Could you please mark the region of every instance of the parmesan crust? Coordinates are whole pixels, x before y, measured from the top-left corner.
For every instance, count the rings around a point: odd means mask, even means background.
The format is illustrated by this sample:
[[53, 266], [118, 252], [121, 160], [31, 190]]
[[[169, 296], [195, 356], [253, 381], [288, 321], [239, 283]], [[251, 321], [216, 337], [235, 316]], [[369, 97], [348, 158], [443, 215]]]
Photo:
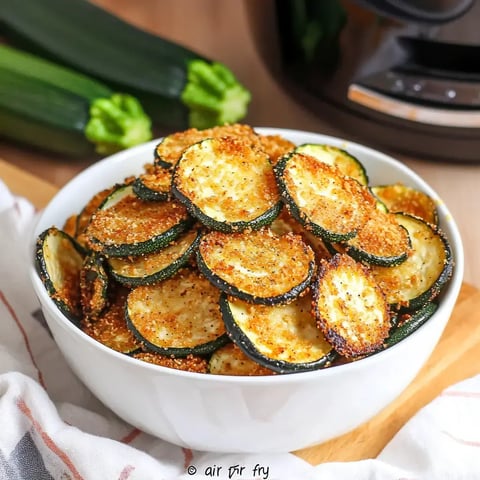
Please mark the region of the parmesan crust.
[[140, 352], [133, 355], [133, 357], [139, 360], [165, 367], [196, 373], [208, 373], [208, 363], [206, 359], [200, 356], [194, 355], [189, 355], [183, 358], [178, 358], [170, 356], [167, 356], [151, 352]]
[[[127, 257], [111, 257], [108, 261], [118, 280], [127, 284], [131, 281], [138, 284], [142, 283], [145, 284], [154, 283], [151, 281], [163, 280], [164, 278], [156, 279], [156, 275], [179, 261], [191, 248], [198, 236], [197, 230], [190, 230], [161, 250], [150, 254]], [[188, 262], [188, 256], [182, 263]]]
[[201, 130], [193, 128], [171, 134], [163, 139], [156, 148], [155, 153], [158, 161], [162, 162], [169, 166], [174, 167], [187, 147], [208, 138], [231, 137], [244, 140], [251, 145], [260, 145], [259, 137], [250, 125], [238, 124], [232, 125], [217, 126], [212, 128]]
[[187, 220], [189, 216], [184, 206], [175, 201], [167, 202], [149, 202], [143, 201], [134, 195], [129, 195], [109, 208], [96, 211], [87, 229], [88, 241], [91, 249], [101, 251], [104, 245], [115, 245], [132, 244], [144, 242], [164, 233], [180, 223]]
[[212, 355], [209, 362], [209, 373], [219, 375], [247, 376], [270, 375], [276, 374], [275, 372], [259, 364], [246, 355], [235, 343], [230, 343], [215, 351]]
[[261, 355], [269, 359], [295, 364], [302, 364], [315, 362], [323, 358], [332, 350], [332, 346], [327, 342], [322, 332], [317, 328], [315, 319], [311, 311], [312, 296], [308, 294], [286, 305], [270, 306], [254, 304], [230, 297], [228, 303], [234, 321], [249, 340], [254, 349]]
[[191, 349], [212, 342], [225, 334], [225, 330], [218, 303], [219, 291], [205, 278], [196, 271], [185, 269], [174, 276], [158, 284], [150, 286], [140, 286], [130, 291], [127, 303], [129, 321], [132, 327], [143, 340], [148, 345], [162, 349]]
[[[268, 227], [257, 231], [229, 234], [218, 232], [210, 232], [201, 239], [199, 247], [199, 255], [208, 271], [207, 275], [216, 277], [227, 284], [225, 291], [232, 293], [228, 286], [232, 286], [235, 291], [248, 295], [255, 301], [278, 298], [278, 303], [288, 299], [288, 293], [298, 288], [305, 289], [313, 272], [314, 260], [314, 254], [311, 248], [303, 242], [301, 236], [289, 233], [280, 236], [275, 234]], [[300, 293], [299, 289], [294, 296]]]
[[[185, 150], [174, 172], [173, 183], [181, 201], [198, 209], [201, 214], [218, 222], [232, 223], [239, 222], [248, 223], [260, 217], [279, 203], [280, 199], [272, 167], [267, 156], [263, 151], [253, 147], [247, 143], [230, 137], [208, 139], [194, 145]], [[205, 223], [204, 218], [198, 218]]]
[[401, 212], [417, 216], [422, 219], [431, 224], [437, 224], [438, 220], [438, 216], [435, 202], [430, 196], [420, 191], [400, 183], [389, 185], [385, 185], [373, 187], [372, 190], [377, 197], [383, 202], [390, 212]]
[[[408, 230], [412, 245], [410, 254], [406, 261], [396, 267], [382, 267], [376, 266], [372, 267], [372, 274], [384, 292], [389, 303], [401, 306], [408, 306], [410, 301], [428, 291], [435, 283], [448, 265], [446, 247], [442, 238], [433, 227], [421, 220], [414, 217], [405, 216], [398, 214], [398, 220]], [[439, 291], [434, 291], [431, 296], [437, 295]]]
[[366, 222], [375, 206], [375, 200], [366, 187], [350, 177], [342, 175], [336, 167], [319, 161], [313, 157], [297, 153], [288, 157], [284, 167], [280, 174], [288, 195], [295, 205], [288, 203], [292, 212], [297, 211], [298, 220], [312, 228], [318, 227], [323, 234], [328, 237], [340, 237], [346, 240], [354, 235]]
[[94, 321], [83, 320], [82, 328], [85, 333], [104, 345], [112, 349], [121, 353], [130, 353], [140, 348], [140, 344], [128, 328], [126, 324], [124, 313], [127, 292], [120, 288], [116, 293], [115, 298], [107, 310]]
[[328, 340], [340, 354], [349, 358], [374, 352], [382, 347], [391, 327], [390, 314], [386, 300], [374, 278], [365, 267], [347, 255], [336, 254], [330, 261], [322, 261], [319, 268], [318, 277], [315, 284], [313, 309], [316, 317], [318, 326]]

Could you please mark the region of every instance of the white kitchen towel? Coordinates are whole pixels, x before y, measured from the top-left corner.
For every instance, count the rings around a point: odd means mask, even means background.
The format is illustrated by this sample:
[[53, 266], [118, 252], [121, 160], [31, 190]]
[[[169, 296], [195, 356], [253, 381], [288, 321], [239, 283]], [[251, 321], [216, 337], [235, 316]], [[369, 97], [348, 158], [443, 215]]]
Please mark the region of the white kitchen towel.
[[281, 454], [220, 454], [192, 451], [168, 443], [146, 434], [120, 420], [94, 398], [69, 369], [53, 340], [44, 321], [28, 278], [28, 232], [34, 222], [35, 210], [27, 200], [13, 196], [0, 180], [0, 479], [17, 480], [69, 479], [80, 480], [200, 480], [209, 479], [250, 480], [254, 479], [285, 480], [480, 480], [480, 377], [475, 377], [449, 388], [408, 422], [377, 458], [357, 462], [325, 463], [314, 467], [288, 452]]

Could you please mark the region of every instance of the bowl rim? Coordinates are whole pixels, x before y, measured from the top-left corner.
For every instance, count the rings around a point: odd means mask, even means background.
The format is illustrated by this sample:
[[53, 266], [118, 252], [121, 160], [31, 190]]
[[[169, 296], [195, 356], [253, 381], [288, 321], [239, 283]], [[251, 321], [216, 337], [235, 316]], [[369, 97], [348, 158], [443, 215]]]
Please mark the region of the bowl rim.
[[[85, 341], [93, 348], [98, 349], [107, 355], [138, 368], [142, 368], [152, 371], [152, 373], [199, 380], [210, 383], [229, 383], [237, 385], [261, 386], [267, 384], [286, 384], [310, 381], [317, 377], [328, 377], [338, 373], [368, 368], [369, 364], [387, 360], [399, 349], [405, 348], [420, 331], [445, 308], [451, 305], [452, 309], [456, 301], [462, 284], [464, 271], [464, 253], [462, 239], [457, 225], [447, 206], [431, 186], [412, 169], [393, 157], [375, 149], [340, 137], [304, 130], [269, 127], [252, 127], [257, 132], [264, 135], [301, 136], [309, 135], [323, 142], [341, 146], [346, 149], [353, 148], [359, 153], [371, 156], [402, 171], [415, 182], [421, 185], [437, 204], [440, 218], [444, 217], [448, 222], [450, 232], [447, 236], [450, 242], [455, 263], [452, 276], [442, 295], [441, 303], [432, 318], [402, 341], [388, 348], [353, 362], [322, 369], [307, 371], [264, 376], [215, 375], [178, 370], [142, 361], [116, 351], [93, 339], [72, 323], [56, 306], [44, 287], [35, 267], [34, 252], [30, 258], [29, 277], [42, 308], [48, 308], [62, 327], [68, 330], [69, 334], [76, 336]], [[44, 208], [38, 214], [31, 233], [30, 244], [33, 252], [40, 225], [50, 206], [74, 184], [89, 176], [98, 169], [107, 164], [115, 164], [146, 150], [155, 148], [162, 139], [158, 138], [103, 158], [84, 169], [61, 187]]]

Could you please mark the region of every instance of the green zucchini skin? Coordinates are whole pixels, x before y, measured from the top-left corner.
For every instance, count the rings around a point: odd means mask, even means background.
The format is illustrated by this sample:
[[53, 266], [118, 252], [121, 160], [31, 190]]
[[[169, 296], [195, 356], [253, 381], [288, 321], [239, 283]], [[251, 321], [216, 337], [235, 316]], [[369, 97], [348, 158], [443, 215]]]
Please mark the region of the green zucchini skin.
[[[81, 309], [79, 277], [86, 252], [71, 236], [55, 227], [50, 227], [42, 232], [37, 239], [35, 249], [35, 267], [44, 286], [53, 302], [65, 316], [77, 326], [79, 326], [82, 313]], [[69, 262], [62, 261], [63, 255], [70, 258]], [[65, 292], [63, 282], [66, 278], [67, 290]], [[52, 254], [52, 247], [56, 254]]]
[[[355, 215], [355, 222], [346, 224], [337, 222], [334, 226], [328, 226], [323, 222], [324, 218], [313, 218], [304, 207], [297, 203], [298, 190], [306, 190], [309, 194], [313, 194], [312, 182], [311, 178], [304, 178], [296, 185], [287, 179], [289, 172], [297, 172], [296, 176], [305, 171], [304, 164], [307, 170], [306, 175], [312, 174], [308, 170], [315, 168], [314, 175], [325, 183], [324, 179], [328, 177], [331, 182], [346, 182], [350, 184], [350, 192], [355, 187], [355, 199], [351, 193], [350, 198], [337, 199], [334, 205], [337, 210], [334, 215], [331, 211], [333, 204], [331, 200], [329, 205], [316, 210], [329, 213], [329, 217], [344, 218], [345, 201], [350, 206], [354, 201], [356, 205], [352, 208], [354, 212], [361, 212], [361, 208], [355, 209], [359, 203], [373, 203], [373, 195], [369, 199], [362, 189], [367, 188], [354, 179], [340, 174], [337, 167], [320, 161], [314, 157], [293, 151], [280, 158], [273, 168], [277, 183], [282, 199], [291, 215], [307, 230], [329, 242], [344, 242], [356, 236], [360, 224], [367, 220], [366, 214]], [[297, 161], [296, 168], [292, 169], [291, 164], [295, 165]], [[324, 185], [315, 191], [315, 196], [319, 189], [323, 189]], [[353, 214], [348, 218], [354, 218]], [[364, 219], [360, 222], [362, 215]]]
[[[142, 286], [130, 290], [125, 307], [125, 317], [128, 327], [142, 344], [150, 351], [164, 355], [179, 357], [186, 357], [190, 355], [208, 355], [230, 341], [226, 333], [218, 304], [217, 292], [209, 283], [196, 272], [187, 268], [176, 276], [154, 285]], [[208, 303], [202, 307], [198, 305], [203, 298], [207, 298]], [[194, 330], [194, 334], [191, 339], [187, 333]], [[198, 307], [196, 311], [192, 312], [192, 305]], [[194, 337], [195, 343], [191, 342]]]
[[320, 161], [336, 166], [341, 170], [343, 174], [348, 175], [354, 178], [362, 184], [367, 186], [369, 182], [365, 168], [358, 159], [343, 149], [329, 145], [321, 144], [303, 144], [296, 147], [294, 151], [315, 157]]
[[271, 306], [290, 302], [299, 296], [310, 284], [315, 270], [315, 265], [313, 261], [310, 265], [308, 276], [302, 282], [287, 292], [277, 296], [263, 297], [255, 296], [241, 290], [235, 286], [230, 284], [220, 277], [211, 271], [198, 250], [197, 249], [196, 256], [197, 265], [202, 274], [215, 286], [224, 293], [231, 295], [243, 300], [258, 304], [267, 305]]
[[438, 304], [434, 302], [429, 302], [419, 309], [420, 310], [415, 311], [407, 321], [398, 326], [393, 327], [392, 331], [385, 342], [385, 347], [390, 347], [396, 344], [406, 338], [421, 326], [434, 314], [438, 307]]
[[172, 194], [186, 207], [190, 214], [209, 229], [216, 230], [225, 233], [233, 233], [248, 230], [258, 230], [271, 224], [275, 218], [277, 218], [283, 206], [282, 202], [280, 201], [276, 203], [270, 208], [254, 219], [247, 221], [238, 221], [234, 222], [218, 221], [207, 215], [188, 198], [173, 184], [172, 187]]
[[[128, 276], [121, 273], [115, 268], [116, 259], [111, 257], [108, 261], [110, 274], [115, 280], [124, 285], [131, 287], [153, 284], [171, 277], [183, 267], [187, 264], [189, 260], [198, 246], [201, 236], [201, 230], [196, 231], [196, 235], [193, 240], [183, 254], [166, 266], [148, 275], [140, 276]], [[168, 245], [164, 248], [168, 250]]]
[[109, 278], [105, 266], [105, 258], [95, 252], [90, 252], [85, 256], [82, 268], [80, 274], [80, 283], [81, 301], [83, 316], [91, 320], [96, 320], [105, 310], [108, 306], [109, 302]]
[[[412, 255], [404, 262], [396, 266], [390, 267], [382, 267], [372, 266], [372, 271], [378, 282], [382, 283], [382, 273], [379, 277], [377, 272], [385, 272], [390, 275], [389, 271], [395, 276], [395, 270], [406, 268], [412, 257], [418, 258], [422, 265], [428, 264], [427, 260], [420, 255], [417, 255], [416, 251], [427, 251], [432, 259], [439, 258], [440, 252], [435, 252], [434, 248], [440, 245], [442, 250], [443, 260], [442, 268], [435, 279], [421, 291], [403, 297], [401, 301], [389, 300], [392, 309], [400, 312], [417, 310], [426, 304], [436, 299], [445, 285], [450, 279], [453, 273], [454, 263], [451, 247], [448, 239], [445, 233], [437, 226], [427, 223], [422, 219], [409, 214], [399, 213], [395, 213], [401, 225], [405, 227], [409, 233], [412, 243]], [[431, 243], [427, 245], [426, 242], [430, 239], [434, 239], [438, 240], [438, 245]], [[397, 284], [397, 289], [401, 294], [402, 286]], [[422, 235], [414, 230], [418, 228]], [[404, 275], [408, 274], [407, 270]]]
[[97, 153], [106, 155], [151, 139], [151, 121], [144, 113], [138, 100], [128, 95], [116, 94], [108, 87], [97, 81], [66, 68], [6, 45], [0, 45], [0, 135], [12, 140], [60, 154], [66, 154], [70, 156], [85, 156]]
[[167, 201], [170, 197], [170, 190], [160, 191], [162, 190], [154, 190], [148, 187], [143, 181], [141, 177], [137, 177], [134, 181], [132, 185], [133, 191], [137, 196], [143, 200], [148, 201]]
[[[0, 135], [8, 139], [43, 149], [52, 150], [59, 154], [86, 156], [94, 153], [94, 145], [85, 138], [84, 131], [89, 119], [89, 102], [80, 97], [59, 89], [53, 88], [42, 82], [34, 82], [20, 75], [4, 70], [0, 70]], [[27, 92], [23, 96], [21, 92]]]
[[[144, 105], [148, 114], [158, 123], [171, 128], [180, 129], [195, 125], [203, 129], [210, 124], [232, 123], [246, 114], [246, 106], [250, 99], [249, 92], [237, 82], [229, 70], [218, 65], [198, 53], [135, 27], [92, 3], [84, 0], [41, 0], [3, 0], [0, 9], [0, 21], [7, 39], [26, 49], [100, 80], [118, 90], [136, 96]], [[196, 61], [200, 61], [204, 64], [199, 70]], [[203, 76], [203, 70], [207, 65], [209, 72]], [[195, 76], [200, 69], [200, 79]], [[193, 89], [188, 85], [194, 83]]]
[[[189, 229], [194, 224], [194, 220], [191, 216], [187, 215], [183, 218], [167, 229], [150, 237], [146, 240], [129, 243], [114, 243], [97, 238], [95, 233], [92, 234], [87, 230], [90, 246], [95, 250], [100, 252], [107, 257], [123, 257], [144, 255], [156, 252], [165, 247]], [[133, 186], [129, 184], [124, 184], [116, 187], [103, 201], [99, 207], [99, 211], [107, 210], [123, 200], [133, 195]], [[136, 209], [140, 212], [140, 207]]]
[[220, 296], [219, 303], [228, 336], [245, 354], [259, 364], [275, 372], [283, 374], [304, 372], [324, 368], [330, 365], [338, 356], [337, 352], [333, 348], [327, 353], [316, 361], [299, 363], [293, 363], [278, 359], [269, 358], [257, 350], [254, 344], [240, 327], [235, 320], [229, 305], [228, 295], [223, 292]]

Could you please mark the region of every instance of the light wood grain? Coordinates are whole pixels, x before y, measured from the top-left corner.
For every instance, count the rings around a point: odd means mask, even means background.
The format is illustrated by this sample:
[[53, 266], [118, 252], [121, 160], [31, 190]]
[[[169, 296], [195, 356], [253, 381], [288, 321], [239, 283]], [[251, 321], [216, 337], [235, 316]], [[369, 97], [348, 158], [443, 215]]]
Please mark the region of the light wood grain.
[[[398, 399], [368, 422], [347, 434], [323, 444], [295, 452], [301, 458], [314, 465], [329, 461], [351, 461], [375, 457], [407, 421], [421, 408], [433, 399], [446, 387], [480, 372], [480, 290], [470, 285], [464, 283], [455, 310], [436, 349], [417, 377]], [[16, 167], [10, 165], [0, 159], [0, 169], [3, 179], [12, 191], [29, 199], [39, 208], [43, 207], [56, 192], [57, 187]]]
[[298, 456], [313, 464], [331, 461], [351, 461], [369, 458], [375, 458], [400, 429], [417, 411], [431, 401], [450, 385], [480, 373], [480, 342], [480, 291], [468, 285], [464, 285], [459, 301], [441, 339], [432, 355], [415, 379], [401, 396], [371, 420], [353, 431], [326, 443], [296, 452]]

